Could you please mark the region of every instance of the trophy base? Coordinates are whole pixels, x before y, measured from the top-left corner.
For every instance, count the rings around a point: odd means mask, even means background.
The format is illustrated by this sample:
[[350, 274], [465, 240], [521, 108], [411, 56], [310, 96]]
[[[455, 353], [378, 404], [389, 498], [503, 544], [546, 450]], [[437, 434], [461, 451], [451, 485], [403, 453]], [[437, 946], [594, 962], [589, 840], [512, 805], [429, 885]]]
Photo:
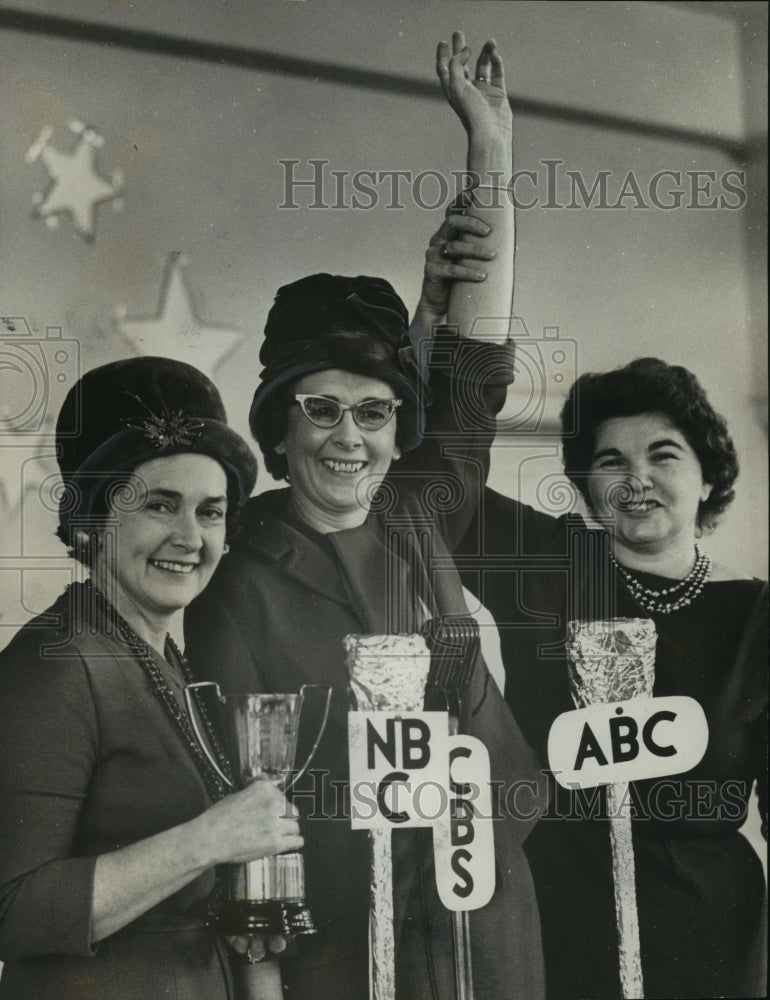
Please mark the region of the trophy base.
[[309, 909], [303, 902], [295, 902], [283, 900], [261, 900], [241, 899], [228, 901], [222, 904], [217, 913], [217, 927], [225, 936], [248, 936], [258, 934], [275, 934], [290, 939], [297, 935], [312, 934], [316, 932]]

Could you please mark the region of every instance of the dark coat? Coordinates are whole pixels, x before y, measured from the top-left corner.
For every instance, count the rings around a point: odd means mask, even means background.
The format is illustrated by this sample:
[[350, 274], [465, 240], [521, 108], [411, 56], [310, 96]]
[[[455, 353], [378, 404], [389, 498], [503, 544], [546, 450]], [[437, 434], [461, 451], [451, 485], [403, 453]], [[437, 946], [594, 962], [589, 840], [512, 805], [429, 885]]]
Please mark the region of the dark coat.
[[[549, 732], [555, 717], [574, 708], [569, 686], [565, 646], [567, 621], [652, 616], [658, 634], [653, 695], [687, 695], [700, 703], [708, 722], [709, 740], [703, 759], [686, 774], [634, 782], [629, 785], [644, 995], [658, 997], [766, 996], [763, 912], [767, 902], [760, 860], [740, 830], [752, 801], [755, 781], [765, 831], [767, 822], [767, 583], [754, 579], [710, 580], [693, 603], [669, 614], [649, 614], [631, 595], [610, 560], [611, 533], [589, 529], [579, 515], [549, 516], [487, 488], [469, 532], [460, 547], [467, 585], [477, 593], [498, 623], [506, 678], [505, 695], [528, 741], [546, 767]], [[618, 1000], [621, 995], [617, 928], [605, 788], [573, 792], [558, 786], [549, 809], [525, 845], [533, 872], [543, 927], [547, 994], [550, 1000]], [[646, 585], [658, 589], [668, 584], [660, 578], [645, 577]]]
[[[352, 831], [341, 804], [347, 776], [347, 675], [341, 639], [349, 633], [415, 632], [425, 615], [468, 612], [450, 553], [452, 544], [464, 529], [484, 480], [494, 422], [490, 418], [503, 401], [510, 359], [505, 350], [472, 343], [471, 353], [485, 355], [483, 397], [487, 412], [476, 426], [456, 427], [458, 382], [438, 372], [430, 376], [436, 399], [428, 425], [442, 430], [392, 469], [365, 526], [318, 537], [284, 519], [289, 490], [263, 494], [250, 502], [240, 534], [207, 590], [187, 609], [185, 631], [200, 675], [217, 679], [227, 693], [254, 691], [294, 692], [306, 683], [334, 686], [331, 717], [312, 768], [331, 779], [315, 785], [306, 779], [297, 802], [303, 814], [309, 902], [318, 928], [317, 937], [299, 942], [297, 959], [283, 961], [284, 977], [294, 999], [324, 996], [355, 1000], [368, 996], [368, 845], [365, 831]], [[507, 813], [495, 825], [498, 884], [493, 901], [470, 916], [476, 1000], [537, 1000], [543, 989], [539, 923], [530, 874], [521, 846], [533, 823]], [[407, 831], [396, 831], [393, 837], [399, 997], [428, 998], [454, 995], [448, 914], [436, 901], [430, 839]], [[537, 764], [480, 657], [466, 702], [465, 730], [483, 739], [491, 755], [492, 777], [508, 788], [517, 781], [537, 779]], [[536, 794], [527, 801], [534, 817], [543, 803]], [[304, 744], [311, 740], [312, 722], [304, 730]]]
[[75, 584], [45, 614], [24, 626], [0, 656], [0, 959], [5, 962], [0, 983], [2, 1000], [57, 1000], [68, 997], [119, 1000], [229, 1000], [232, 995], [224, 950], [205, 925], [206, 903], [215, 881], [214, 871], [207, 872], [130, 925], [96, 945], [91, 944], [90, 916], [95, 858], [191, 819], [212, 803], [185, 744], [167, 718], [143, 670], [129, 650], [84, 611], [83, 587]]

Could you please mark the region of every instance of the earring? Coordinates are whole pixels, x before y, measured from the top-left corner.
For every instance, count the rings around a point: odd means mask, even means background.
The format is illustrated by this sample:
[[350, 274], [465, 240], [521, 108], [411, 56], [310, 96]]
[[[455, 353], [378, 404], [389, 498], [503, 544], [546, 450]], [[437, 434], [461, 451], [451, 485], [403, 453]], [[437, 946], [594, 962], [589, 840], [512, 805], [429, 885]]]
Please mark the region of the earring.
[[230, 547], [228, 543], [224, 543], [223, 548], [223, 554], [227, 554], [230, 550]]

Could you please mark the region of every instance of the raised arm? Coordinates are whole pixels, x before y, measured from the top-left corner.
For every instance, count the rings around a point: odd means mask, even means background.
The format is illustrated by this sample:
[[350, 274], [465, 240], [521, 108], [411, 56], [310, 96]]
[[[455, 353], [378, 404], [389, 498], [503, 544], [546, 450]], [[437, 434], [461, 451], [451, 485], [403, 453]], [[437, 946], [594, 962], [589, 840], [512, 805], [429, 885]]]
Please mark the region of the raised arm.
[[[448, 214], [446, 222], [431, 241], [422, 292], [410, 334], [415, 345], [430, 338], [433, 328], [445, 320], [462, 335], [502, 344], [508, 339], [513, 289], [514, 209], [506, 187], [512, 174], [512, 118], [505, 87], [503, 64], [494, 41], [488, 41], [481, 50], [472, 78], [469, 69], [471, 53], [461, 32], [454, 32], [451, 47], [445, 42], [438, 43], [436, 68], [444, 94], [463, 124], [468, 138], [467, 163], [469, 190]], [[463, 242], [474, 248], [466, 259], [461, 256]], [[474, 220], [471, 227], [457, 224], [458, 217]], [[479, 276], [479, 261], [483, 261], [485, 280]], [[485, 253], [477, 252], [482, 243]]]

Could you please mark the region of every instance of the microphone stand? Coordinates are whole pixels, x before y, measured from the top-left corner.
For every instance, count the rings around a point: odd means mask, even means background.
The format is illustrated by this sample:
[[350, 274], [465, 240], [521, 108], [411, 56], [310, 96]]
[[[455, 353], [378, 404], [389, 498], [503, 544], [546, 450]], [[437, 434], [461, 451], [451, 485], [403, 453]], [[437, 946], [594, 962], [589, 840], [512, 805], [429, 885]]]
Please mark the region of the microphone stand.
[[[453, 615], [429, 620], [423, 627], [423, 633], [431, 653], [431, 663], [426, 688], [425, 706], [427, 711], [442, 702], [449, 715], [449, 737], [459, 735], [462, 712], [462, 698], [470, 686], [480, 648], [479, 623], [469, 615]], [[452, 911], [452, 925], [456, 994], [457, 1000], [474, 1000], [469, 915], [467, 911]]]

